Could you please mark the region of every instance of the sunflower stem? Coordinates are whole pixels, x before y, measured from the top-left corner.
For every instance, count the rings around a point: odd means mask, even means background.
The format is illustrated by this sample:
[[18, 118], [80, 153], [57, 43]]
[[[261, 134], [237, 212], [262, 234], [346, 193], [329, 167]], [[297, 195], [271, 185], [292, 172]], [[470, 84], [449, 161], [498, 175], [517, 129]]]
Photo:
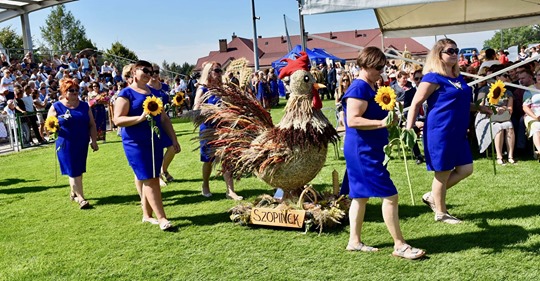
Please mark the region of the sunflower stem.
[[493, 169], [494, 175], [496, 175], [496, 170], [495, 157], [494, 144], [495, 146], [494, 139], [492, 128], [492, 123], [490, 117], [489, 118], [489, 124], [490, 128], [491, 142], [491, 150], [492, 154], [491, 154]]
[[152, 159], [152, 166], [153, 178], [155, 178], [155, 163], [154, 146], [154, 129], [153, 131], [154, 125], [154, 121], [152, 117], [150, 120], [151, 137]]
[[412, 205], [415, 206], [414, 194], [413, 193], [412, 186], [410, 178], [410, 176], [408, 168], [407, 159], [405, 149], [405, 145], [401, 139], [400, 137], [400, 144], [404, 161], [405, 168], [407, 179], [408, 184], [411, 197]]

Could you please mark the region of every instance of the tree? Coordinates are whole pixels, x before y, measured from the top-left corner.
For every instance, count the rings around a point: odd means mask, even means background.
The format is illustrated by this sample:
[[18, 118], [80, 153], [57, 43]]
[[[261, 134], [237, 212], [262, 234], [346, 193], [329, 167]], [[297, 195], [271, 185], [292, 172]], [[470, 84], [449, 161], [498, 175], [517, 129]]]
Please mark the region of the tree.
[[[532, 43], [537, 43], [540, 37], [540, 25], [532, 25], [530, 26], [525, 26], [513, 28], [505, 29], [502, 30], [502, 48], [505, 49], [512, 46], [517, 45], [521, 46], [526, 45]], [[484, 48], [501, 49], [501, 31], [497, 31], [491, 39], [484, 41]]]
[[121, 43], [117, 41], [111, 45], [111, 49], [106, 50], [106, 54], [105, 55], [107, 59], [112, 60], [124, 59], [128, 61], [136, 61], [138, 60], [138, 56], [132, 51], [126, 47]]
[[23, 39], [21, 35], [16, 34], [11, 25], [8, 26], [1, 29], [0, 30], [0, 44], [6, 49], [23, 49]]
[[87, 46], [91, 41], [87, 39], [85, 29], [81, 22], [75, 18], [71, 12], [66, 10], [65, 5], [59, 5], [52, 8], [45, 22], [45, 26], [40, 27], [42, 37], [45, 42], [49, 44], [49, 49], [54, 51], [73, 50], [79, 50], [78, 47], [83, 46]]
[[186, 62], [182, 65], [177, 64], [174, 62], [170, 64], [169, 64], [164, 60], [162, 64], [162, 69], [165, 71], [169, 71], [174, 72], [174, 75], [169, 75], [171, 76], [175, 76], [177, 72], [178, 73], [183, 75], [188, 76], [195, 67], [195, 66], [190, 64]]

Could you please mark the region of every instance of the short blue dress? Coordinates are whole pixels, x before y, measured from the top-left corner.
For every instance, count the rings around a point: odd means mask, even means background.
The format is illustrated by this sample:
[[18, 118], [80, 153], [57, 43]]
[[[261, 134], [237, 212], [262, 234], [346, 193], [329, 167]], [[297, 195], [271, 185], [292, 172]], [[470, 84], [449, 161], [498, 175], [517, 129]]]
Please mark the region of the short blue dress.
[[[203, 162], [211, 162], [214, 160], [214, 156], [211, 152], [206, 140], [200, 139], [200, 161]], [[199, 134], [200, 136], [202, 132], [206, 130], [213, 130], [213, 124], [209, 122], [200, 125], [199, 130]], [[217, 97], [212, 95], [209, 99], [208, 99], [203, 103], [212, 104], [216, 104], [221, 100]], [[208, 90], [209, 89], [203, 86], [201, 87], [203, 94], [207, 92]]]
[[423, 140], [427, 170], [432, 171], [448, 171], [454, 169], [455, 167], [472, 163], [472, 155], [467, 136], [470, 114], [470, 106], [472, 94], [472, 89], [465, 81], [461, 75], [456, 78], [451, 78], [433, 72], [426, 74], [421, 81], [439, 85], [439, 88], [430, 95], [427, 100], [428, 104], [425, 123], [423, 130], [424, 135]]
[[55, 143], [62, 176], [67, 175], [72, 178], [80, 176], [86, 172], [86, 167], [89, 143], [90, 141], [89, 124], [90, 120], [89, 113], [89, 105], [85, 102], [81, 101], [75, 109], [68, 108], [58, 101], [53, 104], [60, 126], [58, 133], [58, 137]]
[[344, 154], [346, 162], [346, 174], [342, 184], [342, 188], [341, 193], [345, 194], [348, 193], [350, 198], [389, 197], [398, 193], [396, 188], [391, 179], [388, 170], [382, 165], [385, 158], [385, 154], [383, 148], [388, 142], [388, 130], [384, 128], [372, 130], [360, 130], [349, 127], [347, 123], [347, 98], [354, 98], [367, 101], [368, 105], [363, 117], [368, 119], [377, 120], [382, 120], [388, 115], [388, 111], [382, 109], [375, 101], [375, 97], [376, 93], [367, 82], [359, 79], [355, 79], [350, 86], [342, 98], [342, 103], [345, 114], [345, 118], [346, 136], [344, 142]]
[[[159, 90], [155, 89], [150, 86], [148, 86], [152, 91], [156, 93], [156, 96], [160, 97], [163, 103], [164, 109], [165, 111], [165, 106], [170, 103], [170, 98], [168, 94], [168, 90], [166, 90], [170, 87], [166, 84], [162, 83], [162, 88]], [[164, 131], [162, 127], [161, 127], [160, 131], [161, 139], [162, 144], [164, 148], [167, 148], [173, 144], [172, 141], [165, 131]]]
[[[144, 180], [159, 177], [160, 172], [163, 159], [163, 147], [162, 142], [158, 135], [151, 131], [150, 122], [144, 121], [135, 125], [122, 128], [122, 140], [125, 154], [129, 164], [132, 168], [138, 180]], [[130, 106], [128, 112], [128, 116], [140, 116], [143, 112], [143, 105], [144, 101], [149, 95], [142, 94], [129, 87], [122, 90], [118, 95], [118, 97], [126, 98], [129, 102]], [[161, 114], [153, 117], [155, 125], [162, 131], [161, 124]], [[152, 134], [154, 134], [154, 164], [152, 161]], [[150, 88], [151, 95], [158, 97], [157, 91]]]

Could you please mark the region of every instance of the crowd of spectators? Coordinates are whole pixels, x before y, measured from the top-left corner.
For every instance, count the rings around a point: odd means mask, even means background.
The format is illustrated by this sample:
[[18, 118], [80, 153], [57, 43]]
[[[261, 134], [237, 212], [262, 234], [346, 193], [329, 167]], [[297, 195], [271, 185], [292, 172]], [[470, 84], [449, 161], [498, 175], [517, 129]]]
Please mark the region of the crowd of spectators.
[[[111, 121], [112, 108], [115, 98], [120, 90], [128, 85], [122, 75], [121, 68], [106, 60], [99, 64], [97, 54], [83, 52], [75, 54], [68, 52], [47, 58], [36, 59], [32, 52], [28, 52], [22, 59], [13, 58], [9, 59], [4, 53], [0, 53], [0, 143], [9, 141], [9, 135], [16, 135], [21, 137], [20, 141], [24, 147], [41, 144], [48, 142], [49, 137], [44, 127], [44, 121], [48, 110], [54, 102], [58, 101], [59, 92], [59, 81], [66, 77], [72, 78], [79, 86], [79, 96], [82, 101], [86, 101], [93, 107], [105, 108], [104, 116], [100, 115], [100, 124], [99, 131], [100, 139], [104, 141], [104, 131], [107, 123], [109, 130], [115, 126]], [[171, 96], [180, 91], [187, 93], [184, 107], [188, 109], [192, 107], [190, 96], [194, 95], [197, 75], [192, 75], [187, 81], [179, 76], [173, 81], [165, 81], [172, 87]]]

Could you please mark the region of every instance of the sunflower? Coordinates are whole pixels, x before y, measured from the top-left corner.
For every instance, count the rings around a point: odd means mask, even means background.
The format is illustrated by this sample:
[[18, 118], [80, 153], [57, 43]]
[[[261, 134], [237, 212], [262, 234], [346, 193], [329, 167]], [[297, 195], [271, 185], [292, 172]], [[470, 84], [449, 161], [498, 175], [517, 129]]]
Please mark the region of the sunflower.
[[176, 106], [180, 106], [184, 103], [185, 97], [184, 99], [185, 95], [183, 92], [179, 92], [174, 96], [173, 100], [173, 104]]
[[396, 100], [396, 96], [395, 92], [392, 88], [387, 86], [384, 86], [379, 88], [375, 97], [375, 101], [380, 105], [383, 110], [391, 110], [394, 108]]
[[506, 90], [504, 84], [501, 80], [497, 80], [496, 82], [491, 85], [488, 96], [489, 102], [489, 104], [493, 105], [497, 105], [499, 103], [499, 99], [503, 97]]
[[45, 127], [47, 130], [48, 131], [52, 133], [56, 133], [59, 128], [59, 122], [56, 116], [48, 116], [46, 119], [45, 123]]
[[154, 96], [150, 96], [145, 99], [145, 100], [143, 104], [143, 108], [145, 113], [153, 116], [156, 116], [162, 112], [163, 108], [163, 102], [158, 98]]

